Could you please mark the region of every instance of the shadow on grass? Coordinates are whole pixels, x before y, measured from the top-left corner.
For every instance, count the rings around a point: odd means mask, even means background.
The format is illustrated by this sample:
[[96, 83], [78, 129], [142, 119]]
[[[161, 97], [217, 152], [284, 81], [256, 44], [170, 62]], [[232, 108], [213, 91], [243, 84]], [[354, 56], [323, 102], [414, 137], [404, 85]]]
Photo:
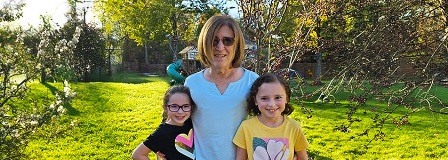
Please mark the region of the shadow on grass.
[[[70, 115], [79, 115], [79, 111], [77, 109], [73, 108], [71, 104], [67, 104], [63, 106], [67, 109], [67, 113]], [[60, 91], [55, 87], [47, 83], [42, 84], [47, 88], [49, 89], [52, 94], [52, 95], [56, 95], [57, 91], [58, 92]]]
[[166, 76], [160, 75], [146, 75], [139, 73], [117, 73], [112, 76], [108, 77], [103, 77], [98, 81], [105, 82], [113, 82], [122, 83], [137, 84], [148, 83], [162, 80], [163, 81], [167, 81], [165, 82], [169, 83], [170, 78]]
[[57, 89], [57, 88], [47, 83], [43, 83], [43, 85], [51, 91], [52, 95], [55, 95], [58, 90]]

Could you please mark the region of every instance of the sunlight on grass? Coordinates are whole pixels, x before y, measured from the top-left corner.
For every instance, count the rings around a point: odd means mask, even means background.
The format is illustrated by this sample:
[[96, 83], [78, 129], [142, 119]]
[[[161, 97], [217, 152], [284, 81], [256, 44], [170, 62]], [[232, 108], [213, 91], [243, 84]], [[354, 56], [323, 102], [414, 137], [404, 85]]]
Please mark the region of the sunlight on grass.
[[126, 82], [103, 82], [81, 83], [72, 83], [71, 86], [77, 92], [77, 96], [72, 104], [73, 109], [69, 110], [66, 116], [61, 119], [67, 120], [59, 125], [70, 126], [71, 122], [76, 121], [76, 126], [65, 135], [50, 139], [43, 137], [39, 137], [32, 141], [27, 149], [30, 154], [30, 158], [39, 159], [43, 157], [50, 159], [130, 159], [133, 149], [145, 139], [160, 123], [161, 119], [160, 115], [162, 111], [162, 96], [169, 86], [167, 77], [134, 77], [130, 78], [121, 78]]
[[[399, 107], [394, 113], [382, 113], [379, 111], [388, 110], [396, 106], [388, 106], [387, 104], [370, 101], [355, 113], [352, 118], [359, 119], [360, 122], [356, 122], [350, 125], [348, 132], [344, 133], [334, 128], [350, 124], [347, 118], [352, 104], [346, 100], [348, 98], [346, 94], [341, 93], [335, 96], [338, 104], [334, 104], [331, 100], [329, 103], [313, 103], [319, 95], [304, 100], [300, 103], [293, 101], [293, 103], [299, 104], [294, 112], [291, 116], [301, 122], [311, 145], [308, 151], [309, 155], [315, 159], [409, 159], [448, 158], [448, 152], [443, 148], [447, 145], [446, 140], [448, 137], [447, 133], [448, 126], [446, 126], [448, 119], [447, 115], [436, 114], [429, 111], [427, 107], [422, 106], [422, 108], [419, 112], [413, 113], [403, 107]], [[377, 113], [380, 118], [393, 118], [400, 119], [405, 113], [410, 113], [408, 120], [410, 124], [397, 126], [391, 120], [387, 120], [381, 131], [384, 133], [384, 138], [379, 140], [374, 140], [374, 135], [380, 131], [378, 127], [371, 126], [375, 124], [372, 119]], [[430, 92], [441, 97], [448, 92], [439, 92], [447, 89], [442, 87], [435, 87]], [[306, 118], [305, 111], [299, 108], [303, 105], [312, 111], [312, 118]], [[361, 136], [366, 130], [369, 130], [368, 134]], [[309, 87], [306, 91], [309, 93], [313, 91]]]
[[[72, 88], [77, 92], [77, 96], [68, 110], [68, 113], [52, 125], [45, 126], [40, 132], [45, 133], [32, 139], [27, 149], [29, 159], [130, 159], [133, 149], [139, 144], [160, 124], [162, 108], [162, 97], [168, 86], [169, 77], [146, 77], [133, 74], [124, 74], [109, 79], [107, 82], [71, 83]], [[448, 116], [434, 113], [424, 109], [407, 117], [411, 124], [398, 126], [389, 121], [383, 126], [384, 140], [372, 141], [366, 149], [365, 145], [371, 141], [378, 130], [372, 127], [372, 117], [377, 113], [372, 106], [385, 109], [385, 105], [370, 101], [368, 107], [362, 108], [353, 115], [361, 121], [351, 125], [347, 134], [334, 129], [339, 125], [348, 125], [347, 116], [351, 104], [343, 98], [338, 99], [338, 103], [312, 103], [317, 97], [301, 102], [293, 101], [296, 110], [290, 116], [300, 122], [310, 143], [308, 154], [315, 159], [444, 159], [448, 158], [447, 146], [448, 148]], [[46, 87], [38, 83], [33, 83], [33, 88], [41, 94], [52, 94], [50, 91], [45, 91]], [[408, 111], [400, 107], [396, 113], [381, 116], [399, 117]], [[307, 109], [312, 109], [311, 119], [301, 108], [302, 103]], [[438, 88], [437, 93], [447, 94], [446, 88]], [[310, 92], [317, 87], [313, 86], [307, 87], [305, 91]], [[368, 135], [360, 136], [366, 129], [371, 129]], [[44, 134], [50, 131], [59, 131], [58, 134]], [[62, 84], [50, 84], [59, 88]], [[150, 158], [155, 159], [154, 153]]]

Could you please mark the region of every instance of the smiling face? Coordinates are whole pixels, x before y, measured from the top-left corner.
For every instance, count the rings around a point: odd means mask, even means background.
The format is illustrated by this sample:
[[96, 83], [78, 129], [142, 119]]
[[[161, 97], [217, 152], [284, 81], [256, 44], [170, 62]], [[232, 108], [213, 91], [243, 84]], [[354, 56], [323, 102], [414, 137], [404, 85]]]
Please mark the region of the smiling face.
[[[244, 36], [241, 29], [237, 23], [232, 17], [224, 15], [216, 15], [209, 18], [204, 25], [199, 35], [198, 40], [198, 46], [197, 48], [201, 63], [206, 67], [216, 67], [214, 64], [220, 64], [216, 66], [218, 67], [222, 67], [221, 64], [226, 64], [227, 62], [223, 63], [219, 62], [224, 58], [221, 56], [226, 56], [225, 60], [232, 64], [228, 68], [237, 68], [241, 66], [242, 61], [244, 58]], [[215, 60], [215, 55], [221, 58], [221, 59], [217, 59], [216, 63], [212, 62]], [[225, 37], [229, 38], [233, 38], [232, 43], [228, 43], [229, 41]], [[229, 46], [223, 45], [225, 44]]]
[[[186, 112], [184, 108], [181, 108], [177, 106], [181, 106], [185, 107], [186, 105], [190, 105], [190, 108], [192, 108], [189, 96], [187, 94], [178, 92], [171, 95], [167, 104], [164, 108], [166, 111], [168, 117], [166, 123], [169, 124], [173, 125], [182, 126], [186, 120], [190, 117], [191, 111]], [[178, 111], [170, 111], [169, 105], [170, 106], [175, 106], [177, 107], [172, 107], [171, 110], [177, 110], [178, 108]]]
[[226, 41], [229, 41], [229, 39], [233, 40], [235, 36], [233, 31], [229, 26], [223, 25], [216, 31], [214, 39], [215, 43], [212, 44], [214, 44], [213, 55], [211, 58], [211, 66], [220, 69], [226, 69], [231, 68], [232, 64], [232, 61], [235, 55], [235, 53], [234, 44], [227, 46], [225, 44]]
[[285, 109], [285, 108], [287, 101], [287, 95], [284, 87], [280, 83], [276, 81], [276, 82], [267, 83], [263, 83], [258, 89], [258, 92], [255, 97], [255, 103], [258, 107], [259, 111], [261, 112], [260, 116], [260, 120], [261, 119], [272, 121], [282, 120], [282, 113]]

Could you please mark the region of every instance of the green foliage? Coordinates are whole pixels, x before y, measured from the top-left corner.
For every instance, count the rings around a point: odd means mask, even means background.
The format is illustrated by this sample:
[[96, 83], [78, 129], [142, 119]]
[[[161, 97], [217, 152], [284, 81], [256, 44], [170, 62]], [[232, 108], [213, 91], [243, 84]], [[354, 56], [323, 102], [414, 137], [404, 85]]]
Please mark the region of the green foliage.
[[[0, 96], [0, 107], [4, 105], [8, 101], [13, 98], [21, 97], [26, 90], [26, 83], [33, 79], [37, 76], [39, 66], [37, 58], [27, 52], [27, 48], [23, 44], [23, 40], [24, 34], [19, 30], [15, 30], [6, 26], [0, 28], [0, 37], [1, 41], [0, 46], [0, 89], [2, 93]], [[20, 75], [25, 75], [24, 79], [14, 79], [12, 78]]]
[[[146, 1], [116, 0], [110, 0], [108, 1], [99, 1], [95, 2], [95, 6], [100, 13], [100, 18], [107, 34], [116, 36], [116, 38], [121, 40], [126, 53], [123, 53], [123, 60], [135, 62], [146, 62], [149, 60], [159, 61], [160, 55], [171, 55], [169, 51], [166, 35], [175, 33], [177, 32], [173, 26], [177, 26], [170, 19], [177, 20], [173, 15], [176, 15], [173, 3], [177, 1], [171, 1], [169, 2], [157, 0]], [[148, 46], [148, 53], [143, 48], [138, 46]], [[136, 46], [129, 42], [130, 41], [135, 42]], [[161, 50], [156, 50], [160, 48], [165, 48]]]
[[[48, 80], [58, 81], [61, 82], [65, 80], [73, 80], [76, 76], [74, 69], [75, 68], [73, 51], [77, 45], [80, 35], [82, 31], [80, 27], [75, 26], [65, 27], [60, 30], [53, 27], [50, 23], [50, 19], [47, 17], [42, 17], [43, 24], [39, 28], [37, 33], [33, 36], [38, 36], [40, 40], [37, 46], [37, 51], [36, 55], [41, 57], [39, 62], [41, 66], [41, 82], [44, 83]], [[33, 47], [37, 44], [34, 41], [34, 45], [32, 42], [29, 46]], [[73, 30], [69, 29], [73, 28]]]
[[[52, 44], [51, 34], [48, 26], [41, 31], [43, 32], [23, 31], [21, 28], [11, 29], [7, 23], [1, 26], [0, 31], [0, 90], [2, 94], [0, 94], [0, 159], [15, 159], [26, 158], [23, 152], [29, 141], [29, 137], [32, 136], [39, 127], [52, 121], [64, 113], [66, 107], [74, 96], [69, 87], [66, 81], [61, 91], [49, 85], [52, 94], [38, 94], [31, 100], [29, 95], [37, 92], [30, 92], [31, 88], [29, 87], [42, 71], [47, 70], [46, 66], [55, 59], [55, 54], [48, 52], [54, 50], [54, 43]], [[17, 13], [4, 13], [7, 14], [19, 14]], [[2, 12], [7, 11], [2, 8]], [[56, 49], [57, 53], [61, 50]], [[58, 46], [62, 48], [67, 46]]]
[[43, 24], [40, 29], [42, 34], [42, 38], [46, 39], [39, 44], [39, 49], [45, 57], [41, 63], [45, 66], [42, 72], [42, 77], [41, 79], [44, 83], [47, 78], [54, 81], [62, 81], [66, 80], [75, 81], [88, 81], [89, 79], [88, 75], [92, 73], [92, 71], [105, 66], [106, 59], [105, 42], [102, 31], [91, 24], [87, 24], [79, 19], [76, 7], [76, 1], [69, 0], [70, 9], [66, 16], [68, 20], [61, 29], [54, 29], [52, 25], [50, 24], [48, 19], [43, 19]]
[[[173, 53], [179, 52], [183, 47], [195, 44], [200, 30], [207, 19], [216, 13], [227, 12], [223, 0], [217, 1], [192, 0], [188, 1], [172, 0], [167, 1], [163, 0], [138, 1], [130, 0], [110, 0], [106, 1], [95, 1], [95, 8], [100, 12], [99, 16], [106, 33], [113, 35], [120, 39], [124, 49], [123, 60], [135, 62], [142, 62], [151, 61], [151, 63], [167, 63], [172, 61], [173, 57]], [[127, 41], [133, 41], [139, 46], [146, 46], [149, 53], [142, 49]]]
[[[28, 157], [24, 152], [25, 147], [28, 145], [31, 137], [36, 135], [36, 131], [41, 127], [49, 123], [63, 115], [75, 95], [66, 82], [61, 90], [48, 84], [43, 84], [49, 88], [29, 89], [21, 93], [23, 97], [20, 99], [16, 98], [12, 98], [6, 103], [0, 106], [0, 115], [1, 119], [0, 130], [0, 155], [1, 159], [20, 159]], [[52, 134], [56, 130], [49, 130], [44, 134]], [[38, 84], [43, 85], [39, 83], [32, 83], [28, 85]]]
[[24, 6], [26, 4], [21, 1], [7, 1], [9, 2], [4, 1], [4, 3], [2, 0], [2, 5], [0, 9], [0, 22], [4, 22], [4, 21], [8, 22], [13, 21], [21, 17], [22, 15], [22, 9]]
[[82, 30], [79, 38], [75, 48], [73, 52], [73, 59], [70, 61], [73, 61], [73, 66], [76, 73], [78, 79], [82, 81], [89, 81], [88, 74], [94, 70], [105, 66], [106, 59], [105, 50], [105, 42], [102, 36], [101, 30], [95, 28], [91, 26], [85, 24], [81, 26]]
[[[117, 27], [113, 24], [118, 22], [120, 29], [120, 35], [127, 35], [141, 46], [150, 40], [156, 37], [160, 38], [165, 39], [165, 35], [171, 32], [167, 32], [166, 29], [169, 29], [170, 23], [171, 3], [167, 3], [164, 1], [153, 0], [149, 1], [111, 0], [107, 1], [96, 2], [98, 7], [104, 14], [104, 16], [100, 17], [103, 21], [108, 27]], [[108, 19], [113, 21], [106, 20]]]

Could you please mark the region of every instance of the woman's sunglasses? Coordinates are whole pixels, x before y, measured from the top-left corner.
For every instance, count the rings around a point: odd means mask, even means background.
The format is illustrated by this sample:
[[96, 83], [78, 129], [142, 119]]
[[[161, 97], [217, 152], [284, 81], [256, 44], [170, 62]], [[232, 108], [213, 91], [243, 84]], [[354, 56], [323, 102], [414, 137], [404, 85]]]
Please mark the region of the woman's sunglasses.
[[213, 46], [217, 46], [219, 42], [219, 41], [223, 41], [221, 42], [226, 46], [232, 46], [234, 42], [234, 38], [232, 37], [224, 37], [221, 39], [220, 39], [216, 37], [215, 37], [213, 41]]

